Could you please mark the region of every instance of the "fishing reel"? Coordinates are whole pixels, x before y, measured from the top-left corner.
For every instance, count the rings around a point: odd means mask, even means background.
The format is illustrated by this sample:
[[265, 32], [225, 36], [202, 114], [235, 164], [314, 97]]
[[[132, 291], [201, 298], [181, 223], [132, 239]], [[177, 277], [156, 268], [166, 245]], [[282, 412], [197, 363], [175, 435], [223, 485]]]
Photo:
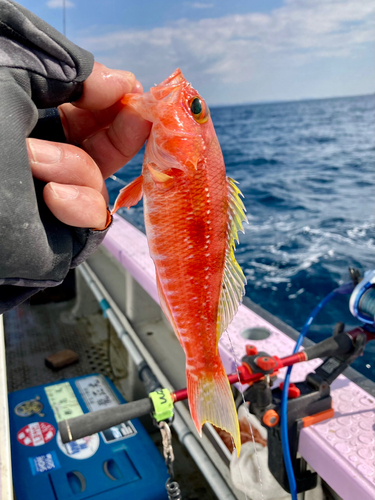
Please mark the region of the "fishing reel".
[[[333, 381], [356, 359], [363, 353], [366, 343], [371, 340], [375, 339], [375, 334], [366, 328], [358, 327], [346, 332], [344, 323], [338, 323], [335, 328], [333, 336], [292, 356], [300, 356], [303, 361], [319, 358], [327, 358], [313, 372], [308, 374], [305, 380], [294, 384], [290, 384], [288, 392], [288, 402], [287, 423], [292, 464], [298, 493], [313, 489], [317, 484], [317, 474], [306, 469], [306, 463], [302, 458], [298, 458], [298, 449], [300, 433], [302, 429], [316, 423], [332, 418], [334, 414], [330, 387]], [[263, 352], [256, 352], [255, 346], [250, 346], [247, 350], [248, 355], [242, 358], [242, 367], [246, 366], [253, 374], [262, 372], [263, 378], [250, 386], [244, 394], [245, 400], [250, 402], [249, 410], [267, 430], [268, 438], [268, 465], [271, 473], [285, 491], [290, 492], [286, 466], [283, 457], [283, 448], [281, 434], [281, 399], [283, 383], [276, 388], [271, 388], [276, 378], [278, 366], [280, 362], [279, 358]]]
[[363, 279], [357, 284], [352, 293], [350, 298], [349, 305], [350, 310], [353, 316], [360, 320], [362, 322], [366, 324], [374, 325], [375, 321], [375, 270], [370, 270], [365, 273]]

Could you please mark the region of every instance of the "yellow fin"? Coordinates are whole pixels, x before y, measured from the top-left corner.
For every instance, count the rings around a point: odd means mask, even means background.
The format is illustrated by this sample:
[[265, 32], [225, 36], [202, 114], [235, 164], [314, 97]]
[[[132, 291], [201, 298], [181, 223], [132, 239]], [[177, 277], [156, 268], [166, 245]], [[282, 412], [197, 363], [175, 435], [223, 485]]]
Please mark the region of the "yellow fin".
[[147, 166], [154, 181], [158, 183], [165, 183], [171, 180], [173, 180], [173, 177], [159, 171], [155, 169], [150, 165], [152, 164], [147, 164]]
[[235, 258], [234, 252], [235, 248], [235, 242], [238, 241], [238, 231], [244, 232], [242, 222], [247, 222], [247, 218], [245, 214], [245, 208], [240, 197], [242, 194], [233, 179], [227, 177], [228, 193], [228, 217], [227, 246], [221, 292], [219, 302], [217, 324], [217, 341], [232, 321], [244, 294], [246, 279], [242, 270]]
[[237, 457], [240, 454], [241, 444], [239, 424], [237, 413], [230, 385], [220, 358], [218, 365], [214, 373], [207, 373], [203, 372], [198, 375], [188, 369], [186, 373], [189, 404], [191, 415], [199, 434], [202, 435], [202, 426], [206, 421], [226, 431], [232, 436], [237, 452]]

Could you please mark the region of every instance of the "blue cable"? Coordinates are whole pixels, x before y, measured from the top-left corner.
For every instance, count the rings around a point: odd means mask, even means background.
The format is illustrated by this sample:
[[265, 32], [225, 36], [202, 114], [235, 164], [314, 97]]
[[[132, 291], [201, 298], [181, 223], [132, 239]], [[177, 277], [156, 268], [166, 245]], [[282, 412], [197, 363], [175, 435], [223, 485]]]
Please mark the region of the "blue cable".
[[[290, 377], [293, 365], [288, 367], [284, 382], [282, 393], [280, 413], [281, 423], [281, 437], [284, 461], [288, 479], [292, 500], [297, 500], [297, 487], [292, 464], [289, 445], [287, 418], [287, 414], [288, 394], [290, 382]], [[354, 287], [352, 282], [344, 284], [330, 292], [314, 309], [307, 320], [302, 329], [293, 352], [294, 353], [298, 352], [308, 331], [311, 324], [319, 312], [332, 298], [338, 294], [346, 294], [351, 293]]]

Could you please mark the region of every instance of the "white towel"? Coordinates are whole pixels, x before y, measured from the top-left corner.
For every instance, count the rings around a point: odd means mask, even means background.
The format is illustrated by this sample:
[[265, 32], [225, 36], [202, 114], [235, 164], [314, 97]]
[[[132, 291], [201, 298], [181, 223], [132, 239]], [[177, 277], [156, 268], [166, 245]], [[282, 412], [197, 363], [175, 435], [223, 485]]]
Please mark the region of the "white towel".
[[[283, 489], [272, 475], [268, 467], [268, 448], [258, 443], [246, 442], [241, 447], [241, 452], [238, 458], [235, 449], [233, 452], [230, 465], [230, 469], [232, 481], [235, 487], [246, 494], [249, 500], [259, 500], [262, 498], [261, 491], [261, 481], [263, 488], [263, 500], [290, 500], [292, 496]], [[263, 438], [267, 440], [267, 432], [254, 415], [250, 414], [247, 408], [242, 405], [239, 409], [238, 415], [240, 419], [247, 417], [253, 427], [257, 429]], [[319, 480], [316, 488], [305, 493], [305, 500], [323, 500], [323, 492]], [[261, 477], [259, 477], [259, 467]]]

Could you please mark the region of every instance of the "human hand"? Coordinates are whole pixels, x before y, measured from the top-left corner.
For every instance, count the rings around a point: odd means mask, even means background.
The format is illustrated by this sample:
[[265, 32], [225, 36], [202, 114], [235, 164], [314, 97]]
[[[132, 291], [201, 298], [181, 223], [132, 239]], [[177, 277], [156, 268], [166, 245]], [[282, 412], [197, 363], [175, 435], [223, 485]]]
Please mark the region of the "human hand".
[[80, 99], [73, 104], [64, 104], [59, 107], [60, 116], [67, 141], [80, 146], [33, 139], [27, 139], [28, 154], [33, 176], [47, 183], [43, 193], [45, 202], [50, 210], [60, 221], [71, 226], [104, 229], [107, 222], [107, 213], [108, 195], [104, 180], [128, 162], [142, 147], [150, 132], [151, 124], [119, 102], [124, 94], [131, 92], [143, 92], [142, 86], [132, 73], [109, 69], [95, 62], [92, 74], [84, 82], [83, 93]]

